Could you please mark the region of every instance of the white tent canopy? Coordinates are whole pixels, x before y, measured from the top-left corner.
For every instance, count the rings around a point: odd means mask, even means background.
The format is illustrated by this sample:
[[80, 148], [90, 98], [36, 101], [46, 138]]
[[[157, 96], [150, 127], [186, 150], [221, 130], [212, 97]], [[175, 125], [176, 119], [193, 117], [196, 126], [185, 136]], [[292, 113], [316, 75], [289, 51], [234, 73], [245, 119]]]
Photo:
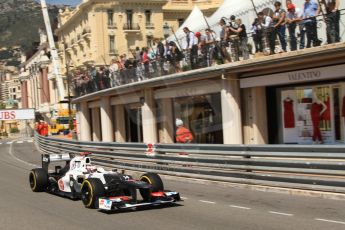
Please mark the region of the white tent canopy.
[[[218, 25], [219, 20], [224, 17], [229, 19], [230, 15], [234, 15], [241, 18], [243, 23], [248, 27], [249, 27], [256, 17], [256, 14], [253, 7], [253, 3], [249, 0], [243, 0], [239, 2], [238, 0], [224, 0], [223, 4], [222, 4], [214, 14], [208, 18], [204, 17], [204, 16], [200, 9], [196, 5], [188, 17], [179, 29], [174, 33], [182, 46], [183, 41], [185, 37], [183, 30], [184, 27], [188, 27], [192, 31], [202, 31], [208, 27], [205, 18], [210, 26], [218, 35], [220, 28]], [[258, 12], [259, 11], [267, 7], [273, 8], [273, 5], [276, 0], [253, 0], [253, 1]], [[175, 41], [176, 39], [173, 34], [168, 39], [168, 41]], [[281, 1], [284, 6], [286, 0]]]
[[194, 6], [194, 7], [190, 14], [181, 26], [175, 31], [175, 35], [172, 35], [166, 39], [169, 41], [176, 41], [176, 37], [177, 38], [179, 43], [183, 48], [185, 44], [184, 43], [185, 33], [183, 32], [183, 28], [187, 26], [190, 30], [195, 32], [198, 31], [197, 28], [206, 28], [207, 26], [204, 16], [201, 10], [196, 6]]
[[[217, 36], [219, 35], [220, 27], [218, 24], [220, 19], [224, 17], [228, 20], [231, 15], [235, 15], [236, 17], [241, 19], [243, 24], [247, 27], [247, 32], [249, 32], [251, 25], [254, 21], [257, 16], [253, 4], [254, 4], [257, 12], [259, 12], [266, 8], [274, 9], [274, 3], [278, 0], [224, 0], [223, 4], [222, 4], [214, 14], [208, 18], [204, 17], [202, 13], [199, 8], [195, 7], [183, 25], [177, 30], [176, 35], [181, 45], [185, 46], [180, 42], [185, 40], [185, 35], [183, 32], [183, 28], [186, 27], [190, 28], [190, 30], [195, 32], [204, 30], [208, 27], [205, 18], [211, 28], [211, 29], [215, 31]], [[326, 34], [324, 22], [323, 22], [319, 29], [319, 37], [325, 41], [325, 36]], [[303, 9], [304, 1], [293, 1], [297, 8]], [[282, 8], [286, 10], [286, 0], [279, 0], [282, 4]], [[341, 30], [341, 37], [345, 37], [345, 33], [343, 27]], [[340, 9], [343, 9], [345, 2], [341, 1]], [[170, 36], [167, 40], [175, 40], [174, 36]], [[341, 20], [343, 21], [345, 17], [342, 17]]]

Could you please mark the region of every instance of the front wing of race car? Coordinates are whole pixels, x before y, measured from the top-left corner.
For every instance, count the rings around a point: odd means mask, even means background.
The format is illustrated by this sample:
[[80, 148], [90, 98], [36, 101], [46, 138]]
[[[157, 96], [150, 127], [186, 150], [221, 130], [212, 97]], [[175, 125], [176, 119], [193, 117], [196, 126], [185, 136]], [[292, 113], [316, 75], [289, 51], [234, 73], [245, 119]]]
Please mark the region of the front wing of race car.
[[126, 196], [110, 197], [105, 197], [99, 198], [99, 209], [106, 211], [118, 210], [127, 209], [132, 209], [137, 207], [150, 206], [155, 206], [167, 204], [176, 202], [181, 200], [178, 192], [166, 191], [162, 192], [154, 192], [151, 194], [152, 198], [152, 201], [148, 202], [142, 201], [144, 202], [133, 202], [133, 201], [130, 197]]

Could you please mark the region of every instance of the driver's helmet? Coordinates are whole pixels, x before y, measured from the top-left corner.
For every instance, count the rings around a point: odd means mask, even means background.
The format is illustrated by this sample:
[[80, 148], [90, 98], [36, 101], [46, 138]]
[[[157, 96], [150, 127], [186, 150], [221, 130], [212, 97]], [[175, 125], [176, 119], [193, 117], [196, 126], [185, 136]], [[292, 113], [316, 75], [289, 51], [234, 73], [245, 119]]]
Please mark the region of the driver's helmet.
[[87, 167], [85, 167], [89, 174], [90, 173], [95, 173], [97, 171], [97, 167], [93, 165], [89, 164], [87, 165], [85, 166]]

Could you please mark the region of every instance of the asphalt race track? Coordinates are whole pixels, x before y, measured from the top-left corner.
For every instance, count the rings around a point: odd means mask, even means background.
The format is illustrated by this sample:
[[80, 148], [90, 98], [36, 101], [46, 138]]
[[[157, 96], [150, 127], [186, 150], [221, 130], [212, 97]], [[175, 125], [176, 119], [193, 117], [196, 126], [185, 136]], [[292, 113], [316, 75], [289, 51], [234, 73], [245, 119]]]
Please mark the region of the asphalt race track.
[[149, 209], [108, 214], [95, 210], [91, 210], [84, 208], [81, 201], [73, 201], [45, 193], [33, 193], [30, 189], [28, 181], [28, 173], [30, 169], [40, 164], [40, 155], [35, 148], [31, 140], [11, 141], [1, 141], [0, 148], [0, 229], [4, 230], [71, 229], [108, 229], [151, 230], [155, 229], [174, 230], [198, 230], [209, 229], [216, 230], [221, 229], [232, 230], [283, 230], [287, 229], [300, 230], [345, 230], [345, 201], [333, 200], [250, 190], [219, 186], [204, 185], [186, 181], [171, 180], [165, 180], [165, 188], [179, 191], [184, 199], [180, 204], [172, 207]]

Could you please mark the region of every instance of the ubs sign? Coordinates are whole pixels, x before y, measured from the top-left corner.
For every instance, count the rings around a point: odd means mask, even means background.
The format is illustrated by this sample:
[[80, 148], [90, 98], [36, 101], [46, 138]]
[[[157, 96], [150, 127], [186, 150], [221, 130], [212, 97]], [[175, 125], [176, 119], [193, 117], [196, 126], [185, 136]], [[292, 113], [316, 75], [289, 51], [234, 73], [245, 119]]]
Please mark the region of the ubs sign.
[[13, 110], [0, 110], [0, 120], [24, 120], [35, 119], [35, 114], [34, 109], [15, 109]]

